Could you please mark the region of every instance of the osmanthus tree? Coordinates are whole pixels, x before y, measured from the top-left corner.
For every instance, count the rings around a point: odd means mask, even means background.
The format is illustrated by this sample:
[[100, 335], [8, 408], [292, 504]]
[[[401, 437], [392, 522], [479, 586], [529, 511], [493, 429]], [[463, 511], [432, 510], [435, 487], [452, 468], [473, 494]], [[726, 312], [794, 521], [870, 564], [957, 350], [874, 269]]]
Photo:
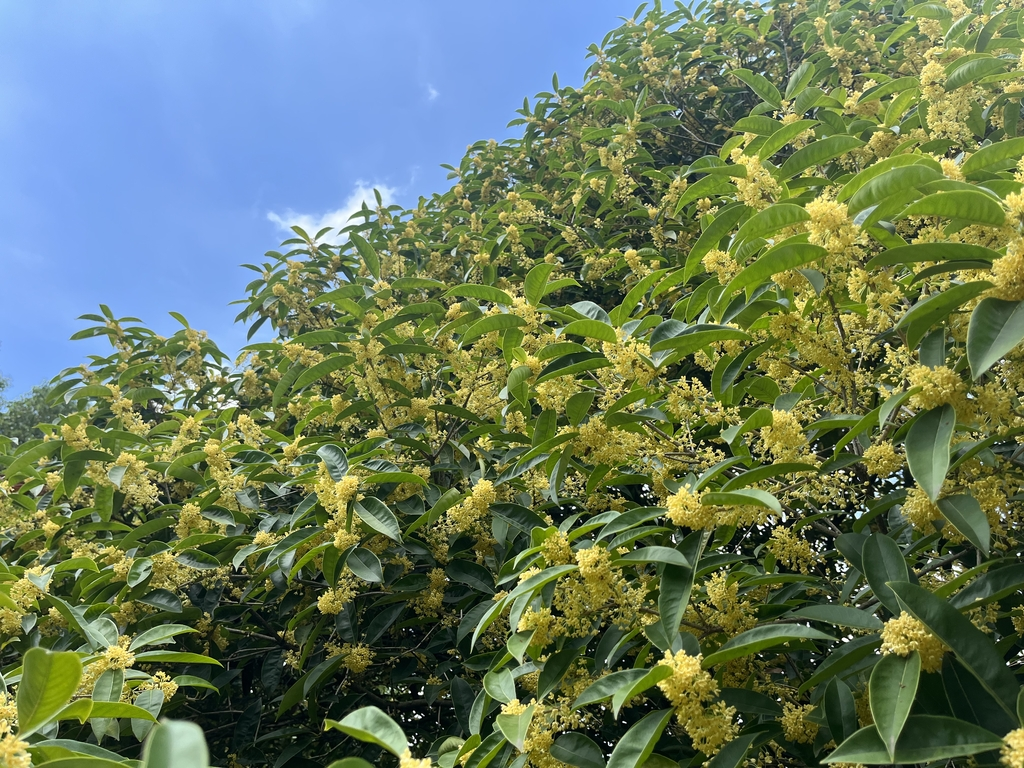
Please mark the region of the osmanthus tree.
[[[1021, 484], [1024, 479], [1024, 180], [1022, 3], [861, 1], [742, 3], [722, 1], [688, 8], [640, 10], [591, 51], [594, 60], [580, 89], [555, 86], [521, 111], [522, 138], [476, 144], [452, 174], [455, 186], [409, 210], [379, 205], [356, 214], [340, 248], [302, 231], [259, 266], [238, 319], [277, 327], [277, 341], [252, 344], [235, 364], [188, 323], [168, 339], [105, 309], [80, 336], [109, 336], [114, 352], [61, 375], [54, 394], [77, 408], [41, 440], [2, 443], [0, 617], [4, 698], [0, 758], [8, 766], [155, 765], [157, 735], [198, 723], [219, 766], [619, 768], [709, 765], [928, 764], [1024, 766], [1020, 665], [1024, 627]], [[207, 765], [200, 743], [193, 756], [159, 764]], [[41, 665], [82, 669], [81, 675], [40, 675]]]

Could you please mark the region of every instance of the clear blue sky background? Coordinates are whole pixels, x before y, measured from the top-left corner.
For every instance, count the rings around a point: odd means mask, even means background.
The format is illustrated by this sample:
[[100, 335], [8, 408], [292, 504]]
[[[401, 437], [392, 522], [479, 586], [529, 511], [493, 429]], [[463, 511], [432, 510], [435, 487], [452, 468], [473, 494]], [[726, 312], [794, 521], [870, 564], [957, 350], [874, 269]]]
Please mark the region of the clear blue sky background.
[[75, 318], [106, 302], [118, 316], [135, 315], [160, 334], [179, 327], [166, 313], [178, 310], [232, 354], [246, 342], [230, 301], [240, 298], [251, 273], [237, 266], [277, 247], [287, 222], [337, 222], [371, 186], [383, 187], [398, 204], [412, 205], [418, 196], [448, 188], [442, 163], [457, 164], [472, 141], [513, 135], [505, 126], [525, 97], [549, 89], [554, 71], [562, 84], [581, 85], [587, 48], [634, 11], [632, 0], [407, 0], [356, 3], [343, 0], [0, 0], [0, 373], [11, 380], [10, 397], [109, 347], [95, 341], [70, 342], [67, 337], [84, 326]]

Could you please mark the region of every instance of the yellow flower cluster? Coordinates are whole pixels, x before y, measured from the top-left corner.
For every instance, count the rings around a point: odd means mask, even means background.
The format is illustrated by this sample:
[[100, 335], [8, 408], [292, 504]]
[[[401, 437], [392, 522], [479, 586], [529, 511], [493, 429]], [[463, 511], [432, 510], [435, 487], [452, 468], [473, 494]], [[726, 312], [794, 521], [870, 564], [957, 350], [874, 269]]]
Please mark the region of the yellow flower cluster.
[[896, 450], [892, 443], [888, 441], [882, 441], [874, 444], [864, 451], [863, 458], [869, 472], [877, 477], [884, 478], [891, 476], [903, 466], [904, 459]]
[[336, 587], [326, 590], [318, 597], [317, 604], [320, 612], [329, 615], [338, 615], [357, 593], [355, 578], [347, 573], [340, 577]]
[[372, 663], [374, 655], [369, 646], [363, 643], [351, 644], [347, 643], [341, 646], [340, 651], [344, 658], [343, 663], [346, 669], [355, 674], [360, 674], [370, 667]]
[[1000, 751], [1000, 762], [1007, 768], [1024, 768], [1024, 728], [1020, 728], [1010, 731], [1003, 739], [1004, 743]]
[[129, 637], [120, 637], [118, 644], [109, 646], [103, 653], [103, 658], [101, 663], [108, 669], [118, 669], [123, 670], [132, 667], [135, 661], [135, 655], [127, 647], [130, 641]]
[[410, 750], [406, 749], [400, 757], [400, 761], [399, 768], [431, 768], [432, 764], [430, 758], [416, 759], [412, 757]]
[[910, 387], [921, 387], [920, 391], [911, 396], [910, 403], [914, 409], [928, 410], [948, 404], [952, 405], [959, 411], [964, 410], [965, 395], [967, 387], [958, 373], [947, 367], [931, 367], [924, 365], [913, 365], [905, 373]]
[[882, 640], [881, 650], [884, 655], [893, 654], [903, 657], [910, 655], [915, 650], [920, 653], [922, 670], [926, 672], [936, 672], [941, 669], [943, 656], [946, 650], [945, 645], [925, 627], [923, 623], [906, 612], [886, 621], [881, 634]]
[[134, 691], [136, 695], [142, 691], [151, 690], [161, 690], [165, 701], [170, 700], [176, 693], [179, 687], [166, 672], [160, 671], [156, 671], [151, 679], [139, 685]]
[[927, 534], [933, 533], [935, 529], [933, 521], [939, 520], [942, 516], [940, 511], [923, 490], [916, 486], [909, 489], [907, 496], [901, 508], [902, 514], [911, 524], [917, 530]]
[[477, 522], [487, 514], [490, 505], [494, 503], [497, 497], [493, 484], [490, 480], [481, 479], [474, 486], [470, 495], [459, 504], [447, 511], [447, 519], [450, 529], [454, 532], [466, 532], [471, 530]]
[[780, 721], [785, 736], [788, 740], [798, 743], [812, 743], [817, 735], [819, 728], [817, 724], [806, 719], [807, 715], [814, 709], [814, 705], [798, 705], [790, 703], [786, 703], [783, 708], [783, 714]]
[[730, 157], [735, 164], [742, 165], [746, 167], [746, 177], [736, 177], [737, 196], [742, 202], [758, 211], [767, 207], [780, 197], [782, 192], [781, 186], [768, 169], [763, 166], [757, 155], [747, 155], [739, 148], [734, 148], [731, 153]]
[[4, 768], [30, 768], [32, 761], [31, 757], [27, 751], [29, 744], [9, 733], [0, 738], [0, 765]]
[[993, 295], [1006, 301], [1019, 301], [1024, 299], [1024, 238], [1017, 237], [1012, 240], [1007, 247], [1006, 254], [993, 262], [992, 269]]
[[715, 507], [702, 505], [698, 494], [694, 494], [687, 486], [681, 486], [679, 491], [669, 497], [667, 501], [667, 516], [675, 525], [696, 530], [704, 529], [709, 530], [714, 529], [716, 520]]
[[178, 521], [175, 526], [175, 531], [178, 537], [183, 539], [189, 536], [193, 530], [197, 529], [201, 532], [207, 532], [211, 527], [209, 522], [202, 516], [200, 508], [196, 503], [188, 502], [183, 505], [178, 517]]
[[120, 454], [114, 463], [114, 467], [124, 467], [125, 471], [121, 479], [120, 488], [121, 492], [125, 494], [125, 502], [145, 507], [156, 504], [159, 496], [159, 491], [157, 487], [147, 476], [148, 472], [146, 462], [131, 453], [125, 451]]
[[693, 741], [694, 748], [709, 756], [717, 753], [724, 744], [734, 739], [739, 729], [734, 720], [735, 708], [727, 706], [723, 700], [715, 701], [719, 694], [719, 686], [712, 676], [701, 667], [702, 655], [692, 656], [681, 650], [674, 654], [666, 650], [665, 657], [658, 664], [671, 667], [672, 675], [657, 684], [675, 708], [677, 719]]
[[797, 462], [806, 459], [807, 440], [799, 419], [790, 411], [772, 409], [773, 420], [771, 424], [762, 428], [759, 435], [763, 449], [779, 462]]
[[815, 560], [816, 556], [809, 542], [797, 535], [790, 527], [778, 526], [773, 530], [766, 548], [782, 564], [786, 567], [804, 573], [808, 573]]

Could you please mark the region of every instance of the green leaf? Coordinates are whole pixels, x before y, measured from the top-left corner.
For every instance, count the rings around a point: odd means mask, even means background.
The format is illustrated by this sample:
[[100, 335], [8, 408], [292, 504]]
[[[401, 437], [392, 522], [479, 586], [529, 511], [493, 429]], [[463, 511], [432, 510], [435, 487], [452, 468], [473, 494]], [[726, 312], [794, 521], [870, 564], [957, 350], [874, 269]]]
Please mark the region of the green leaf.
[[731, 638], [717, 651], [705, 657], [702, 666], [706, 668], [735, 659], [751, 655], [765, 649], [803, 640], [822, 640], [835, 641], [834, 637], [813, 628], [796, 624], [776, 624], [756, 627]]
[[529, 706], [518, 715], [500, 714], [496, 717], [495, 724], [508, 741], [520, 751], [524, 751], [524, 744], [530, 724], [536, 709], [536, 703]]
[[730, 251], [734, 252], [743, 243], [760, 237], [764, 237], [780, 230], [810, 220], [810, 215], [804, 207], [790, 203], [775, 203], [747, 220], [737, 232], [730, 246]]
[[917, 691], [921, 665], [920, 655], [915, 651], [905, 658], [892, 654], [883, 656], [876, 664], [872, 671], [869, 686], [869, 702], [873, 721], [892, 761], [898, 739], [909, 714]]
[[865, 575], [872, 590], [881, 603], [893, 613], [898, 614], [901, 610], [894, 593], [888, 585], [891, 582], [904, 582], [909, 580], [909, 571], [899, 546], [890, 538], [879, 532], [871, 534], [863, 545], [862, 556]]
[[782, 513], [781, 504], [774, 496], [762, 490], [750, 488], [743, 488], [730, 491], [708, 492], [701, 497], [701, 505], [718, 506], [743, 506], [750, 505], [764, 507], [772, 510], [778, 514]]
[[410, 472], [400, 472], [391, 471], [375, 473], [367, 476], [362, 481], [368, 485], [394, 483], [412, 483], [418, 485], [425, 486], [428, 484], [426, 480], [418, 475]]
[[971, 316], [967, 337], [967, 354], [973, 378], [977, 379], [1024, 340], [1024, 302], [1008, 301], [995, 298], [985, 298], [978, 304]]
[[165, 644], [169, 642], [178, 635], [186, 633], [192, 633], [198, 631], [193, 628], [182, 624], [163, 624], [144, 631], [136, 636], [132, 641], [129, 647], [130, 652], [149, 645], [154, 645]]
[[747, 69], [732, 70], [732, 74], [746, 84], [762, 99], [766, 102], [777, 108], [781, 108], [782, 104], [782, 96], [777, 87], [774, 85], [763, 75], [755, 73]]
[[806, 243], [783, 243], [763, 254], [755, 261], [746, 267], [731, 280], [722, 294], [724, 300], [738, 291], [758, 285], [776, 274], [807, 265], [823, 257], [828, 252], [823, 247]]
[[615, 746], [608, 762], [607, 768], [640, 768], [652, 753], [661, 735], [674, 713], [673, 708], [649, 713], [643, 718], [631, 727]]
[[355, 362], [355, 358], [349, 355], [341, 354], [335, 354], [303, 371], [294, 381], [291, 386], [291, 391], [296, 392], [334, 372]]
[[369, 550], [358, 546], [349, 555], [346, 563], [354, 575], [365, 581], [377, 583], [383, 581], [383, 573], [381, 564], [376, 554]]
[[861, 629], [867, 629], [880, 630], [883, 625], [880, 619], [867, 611], [847, 606], [834, 604], [818, 604], [804, 606], [796, 610], [792, 611], [792, 615], [802, 618], [836, 625]]
[[175, 558], [179, 563], [198, 570], [210, 570], [219, 568], [223, 564], [214, 556], [201, 550], [195, 549], [187, 549], [178, 553]]
[[815, 74], [816, 70], [815, 66], [812, 62], [805, 60], [793, 72], [788, 82], [785, 94], [785, 99], [790, 99], [809, 85]]
[[464, 284], [452, 288], [443, 295], [447, 297], [457, 296], [475, 298], [490, 302], [495, 304], [512, 305], [513, 301], [512, 297], [504, 291], [489, 285], [473, 284]]
[[538, 306], [545, 294], [545, 289], [549, 275], [556, 267], [556, 265], [542, 262], [532, 267], [526, 277], [524, 283], [524, 297], [531, 306]]
[[723, 239], [731, 233], [737, 224], [746, 216], [750, 214], [751, 209], [742, 204], [737, 204], [722, 209], [702, 233], [691, 249], [687, 257], [684, 268], [684, 282], [688, 280], [701, 269], [703, 257], [713, 249], [717, 248]]
[[964, 175], [969, 175], [975, 172], [995, 167], [999, 170], [1024, 155], [1024, 136], [1010, 139], [1003, 139], [980, 149], [975, 152], [962, 163], [961, 170]]
[[395, 756], [400, 757], [408, 748], [408, 740], [402, 728], [385, 712], [374, 706], [367, 706], [352, 712], [340, 721], [325, 719], [324, 730], [332, 728], [339, 730], [361, 741], [375, 744], [385, 749]]
[[218, 660], [206, 655], [188, 652], [182, 652], [163, 650], [155, 650], [136, 654], [136, 660], [140, 662], [159, 662], [197, 664], [205, 664], [219, 666], [224, 666]]
[[826, 721], [834, 740], [841, 742], [848, 736], [853, 734], [857, 729], [857, 717], [855, 700], [848, 685], [834, 676], [826, 685], [823, 700], [823, 707]]
[[572, 321], [562, 330], [562, 335], [576, 335], [595, 339], [612, 344], [618, 344], [618, 339], [615, 330], [612, 326], [597, 320], [587, 319]]
[[361, 521], [373, 530], [386, 536], [399, 543], [402, 543], [401, 529], [396, 517], [387, 505], [374, 497], [366, 497], [354, 503], [354, 508]]
[[944, 84], [946, 91], [950, 92], [988, 76], [1007, 70], [1009, 62], [998, 58], [988, 57], [974, 59], [954, 69]]
[[72, 757], [63, 757], [41, 763], [33, 763], [39, 768], [126, 768], [126, 762], [111, 760], [104, 758], [88, 756], [74, 756]]
[[964, 304], [990, 288], [992, 284], [987, 281], [975, 281], [969, 283], [954, 285], [919, 302], [906, 312], [897, 324], [896, 328], [907, 328], [907, 347], [911, 349], [916, 348], [920, 341], [934, 325]]
[[991, 532], [987, 516], [981, 508], [978, 502], [969, 494], [961, 494], [938, 499], [937, 506], [943, 517], [961, 534], [982, 551], [983, 555], [989, 556], [990, 538]]
[[627, 563], [660, 563], [684, 567], [689, 567], [689, 563], [684, 555], [676, 549], [668, 547], [652, 545], [639, 548], [627, 553], [616, 560], [616, 564]]
[[895, 583], [890, 586], [906, 609], [954, 652], [959, 660], [975, 675], [985, 688], [1011, 717], [1016, 717], [1016, 703], [1019, 687], [1014, 676], [1004, 662], [1001, 652], [997, 650], [991, 639], [946, 601], [918, 586], [910, 583]]
[[555, 740], [550, 749], [550, 755], [557, 760], [577, 768], [605, 768], [605, 762], [602, 750], [594, 741], [582, 733], [568, 732], [561, 735]]
[[23, 657], [23, 671], [17, 694], [17, 708], [19, 727], [19, 737], [24, 738], [46, 726], [67, 703], [78, 687], [82, 674], [82, 663], [75, 652], [53, 652], [37, 647], [27, 650]]
[[972, 262], [984, 261], [990, 263], [1002, 255], [998, 252], [982, 246], [960, 243], [916, 243], [887, 250], [870, 260], [866, 265], [869, 270], [881, 266], [888, 266], [900, 264], [907, 264], [927, 261], [932, 262], [957, 261]]
[[819, 124], [817, 120], [805, 119], [787, 124], [771, 135], [757, 151], [759, 158], [763, 160], [768, 160], [790, 143], [799, 135]]
[[345, 758], [331, 763], [327, 768], [374, 768], [372, 764], [360, 758]]
[[780, 173], [781, 179], [789, 179], [796, 175], [813, 166], [819, 166], [856, 148], [863, 146], [864, 142], [852, 136], [840, 134], [814, 141], [796, 152], [783, 164]]
[[155, 722], [156, 719], [152, 713], [140, 707], [117, 701], [94, 701], [90, 713], [90, 718], [132, 718]]
[[589, 705], [610, 697], [623, 687], [629, 687], [646, 676], [649, 670], [641, 668], [616, 671], [594, 681], [576, 698], [572, 705], [572, 710], [580, 707]]
[[[888, 199], [914, 191], [923, 185], [944, 178], [942, 172], [923, 163], [890, 169], [866, 181], [862, 187], [851, 198], [849, 204], [849, 213], [854, 214], [879, 204]], [[919, 196], [914, 192], [913, 197]]]
[[349, 239], [356, 247], [357, 251], [371, 274], [375, 279], [379, 280], [381, 275], [380, 268], [380, 259], [376, 252], [363, 237], [354, 232], [349, 232]]
[[900, 765], [927, 763], [971, 755], [1000, 748], [1003, 740], [984, 728], [949, 717], [926, 715], [913, 715], [908, 718], [895, 750], [894, 758], [890, 758], [882, 738], [874, 725], [863, 728], [837, 747], [832, 753], [823, 759], [824, 763], [846, 762], [872, 764], [887, 764], [893, 762]]
[[629, 703], [634, 697], [654, 686], [659, 682], [666, 679], [672, 675], [672, 669], [666, 665], [659, 664], [650, 669], [638, 680], [622, 686], [613, 694], [612, 701], [613, 718], [618, 718], [622, 706]]
[[349, 465], [345, 451], [339, 446], [335, 444], [325, 444], [316, 451], [316, 454], [324, 463], [332, 480], [336, 482], [340, 481], [348, 474]]
[[956, 412], [951, 405], [947, 404], [925, 412], [917, 417], [911, 426], [905, 441], [907, 460], [913, 478], [934, 503], [939, 496], [949, 467], [951, 441], [956, 421]]
[[517, 315], [507, 314], [498, 314], [485, 317], [472, 324], [461, 337], [461, 343], [465, 345], [489, 333], [521, 326], [527, 322]]
[[726, 744], [721, 749], [712, 759], [705, 764], [707, 768], [737, 768], [744, 764], [747, 753], [754, 740], [758, 738], [756, 733], [739, 736]]
[[209, 755], [202, 729], [196, 724], [184, 721], [164, 720], [152, 729], [143, 747], [142, 760], [142, 768], [181, 768], [185, 766], [200, 768], [209, 768]]
[[946, 190], [926, 196], [907, 207], [897, 218], [905, 218], [911, 216], [937, 216], [951, 219], [964, 220], [992, 226], [1001, 227], [1005, 225], [1005, 212], [997, 200], [984, 192], [969, 190]]
[[515, 682], [510, 670], [506, 669], [488, 672], [483, 679], [483, 686], [486, 693], [494, 699], [503, 703], [507, 703], [516, 698]]

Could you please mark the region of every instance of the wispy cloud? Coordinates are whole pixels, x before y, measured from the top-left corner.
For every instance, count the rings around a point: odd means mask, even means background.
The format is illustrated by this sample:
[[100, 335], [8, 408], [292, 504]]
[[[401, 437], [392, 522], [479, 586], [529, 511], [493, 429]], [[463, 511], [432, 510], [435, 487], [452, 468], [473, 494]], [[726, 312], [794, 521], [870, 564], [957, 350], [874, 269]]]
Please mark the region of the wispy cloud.
[[343, 239], [337, 234], [340, 229], [351, 223], [349, 219], [362, 208], [364, 202], [373, 209], [377, 204], [374, 192], [375, 188], [380, 194], [385, 206], [394, 202], [396, 188], [385, 185], [369, 185], [365, 182], [359, 180], [352, 192], [339, 208], [320, 214], [302, 213], [289, 209], [281, 213], [271, 211], [267, 213], [267, 219], [275, 224], [282, 230], [291, 234], [291, 226], [298, 226], [312, 236], [325, 227], [331, 227], [334, 231], [325, 236], [324, 242], [337, 243]]
[[427, 99], [431, 102], [435, 100], [440, 96], [440, 92], [429, 83], [426, 84], [427, 95]]

